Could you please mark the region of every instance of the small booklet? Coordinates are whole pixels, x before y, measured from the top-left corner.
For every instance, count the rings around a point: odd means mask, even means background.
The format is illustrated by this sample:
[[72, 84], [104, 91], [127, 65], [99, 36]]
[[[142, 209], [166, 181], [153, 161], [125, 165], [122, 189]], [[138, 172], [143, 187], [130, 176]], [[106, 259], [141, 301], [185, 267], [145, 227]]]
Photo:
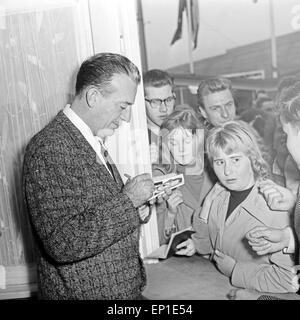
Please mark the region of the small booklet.
[[148, 255], [146, 258], [166, 259], [170, 257], [175, 254], [175, 252], [179, 250], [176, 248], [178, 244], [182, 243], [184, 241], [188, 240], [195, 231], [191, 230], [192, 228], [193, 227], [189, 227], [187, 228], [179, 231], [172, 234], [170, 238], [169, 243], [161, 246]]
[[152, 196], [148, 201], [152, 200], [160, 195], [164, 194], [164, 189], [167, 187], [171, 189], [172, 190], [177, 188], [180, 186], [184, 185], [184, 178], [183, 174], [179, 174], [171, 173], [161, 176], [153, 177], [153, 178], [155, 189]]

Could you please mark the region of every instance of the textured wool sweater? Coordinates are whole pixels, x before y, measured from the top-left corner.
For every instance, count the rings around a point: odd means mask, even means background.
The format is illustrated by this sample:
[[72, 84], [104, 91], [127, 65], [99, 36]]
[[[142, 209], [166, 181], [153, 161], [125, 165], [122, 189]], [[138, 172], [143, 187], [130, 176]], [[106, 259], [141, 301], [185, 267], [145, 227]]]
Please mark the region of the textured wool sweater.
[[38, 275], [39, 297], [45, 299], [134, 299], [139, 296], [145, 285], [146, 278], [143, 263], [139, 255], [140, 220], [138, 214], [131, 201], [122, 191], [123, 182], [118, 174], [114, 180], [101, 162], [97, 160], [96, 153], [78, 130], [63, 113], [59, 112], [57, 116], [44, 129], [34, 136], [27, 147], [24, 160], [23, 175], [23, 193], [25, 202], [27, 206], [38, 249]]

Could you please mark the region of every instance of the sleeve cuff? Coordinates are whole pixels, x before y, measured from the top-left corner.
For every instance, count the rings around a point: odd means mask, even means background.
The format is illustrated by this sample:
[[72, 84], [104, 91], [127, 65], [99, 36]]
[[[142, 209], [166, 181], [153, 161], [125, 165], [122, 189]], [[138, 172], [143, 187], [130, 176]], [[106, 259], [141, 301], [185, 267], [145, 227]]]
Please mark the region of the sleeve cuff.
[[286, 227], [288, 228], [289, 236], [289, 243], [287, 248], [286, 246], [283, 250], [283, 253], [287, 254], [291, 254], [295, 252], [295, 241], [293, 232], [291, 228], [292, 227]]
[[231, 281], [232, 285], [239, 287], [245, 287], [245, 282], [246, 282], [243, 276], [242, 268], [240, 264], [241, 263], [236, 262], [236, 263], [233, 269], [231, 276]]

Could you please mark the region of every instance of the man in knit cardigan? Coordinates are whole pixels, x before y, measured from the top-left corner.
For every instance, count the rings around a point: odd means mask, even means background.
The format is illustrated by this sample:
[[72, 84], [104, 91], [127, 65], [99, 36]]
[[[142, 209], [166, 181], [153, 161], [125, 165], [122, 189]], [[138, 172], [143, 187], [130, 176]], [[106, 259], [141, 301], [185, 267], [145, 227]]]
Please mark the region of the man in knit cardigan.
[[143, 205], [152, 194], [154, 186], [149, 174], [143, 174], [130, 179], [123, 185], [121, 178], [114, 164], [104, 149], [103, 141], [106, 136], [112, 135], [122, 121], [129, 121], [131, 116], [131, 107], [134, 102], [140, 77], [137, 67], [125, 57], [116, 54], [102, 53], [87, 59], [81, 66], [77, 75], [76, 86], [76, 93], [73, 103], [65, 107], [46, 127], [33, 137], [26, 149], [23, 172], [23, 194], [38, 247], [38, 275], [39, 297], [45, 299], [140, 299], [146, 280], [144, 266], [139, 254], [140, 219], [137, 208]]

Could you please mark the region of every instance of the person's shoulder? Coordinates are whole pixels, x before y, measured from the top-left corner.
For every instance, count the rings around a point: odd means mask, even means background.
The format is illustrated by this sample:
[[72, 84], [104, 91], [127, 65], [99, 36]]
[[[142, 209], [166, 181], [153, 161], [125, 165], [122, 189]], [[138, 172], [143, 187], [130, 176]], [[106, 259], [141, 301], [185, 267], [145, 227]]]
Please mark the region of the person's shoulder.
[[214, 202], [220, 201], [223, 202], [225, 198], [230, 196], [230, 191], [223, 186], [218, 182], [214, 183], [209, 191], [215, 193]]
[[53, 153], [54, 150], [60, 147], [65, 144], [65, 138], [62, 132], [61, 127], [58, 120], [58, 114], [54, 119], [50, 121], [47, 125], [32, 137], [28, 144], [26, 148], [25, 155], [37, 155], [41, 153]]

